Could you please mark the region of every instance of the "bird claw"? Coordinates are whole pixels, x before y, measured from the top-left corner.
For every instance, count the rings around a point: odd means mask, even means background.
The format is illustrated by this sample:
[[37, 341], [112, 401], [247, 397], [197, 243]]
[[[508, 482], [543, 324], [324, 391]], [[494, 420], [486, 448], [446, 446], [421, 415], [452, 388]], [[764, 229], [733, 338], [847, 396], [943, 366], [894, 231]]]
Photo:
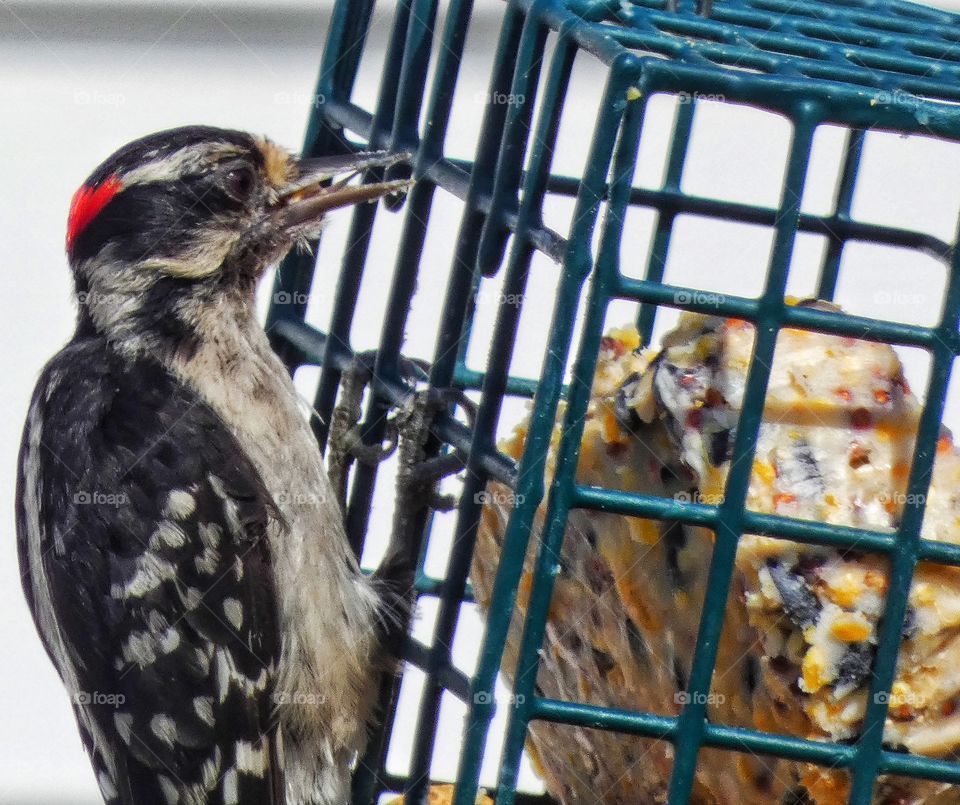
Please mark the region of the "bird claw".
[[[400, 425], [402, 437], [409, 435], [419, 440], [420, 450], [409, 457], [402, 470], [403, 482], [425, 497], [427, 507], [447, 512], [456, 506], [456, 496], [438, 493], [437, 486], [440, 481], [463, 470], [466, 465], [465, 458], [458, 452], [447, 452], [427, 458], [422, 454], [426, 439], [413, 433], [404, 433], [404, 425]], [[429, 432], [431, 424], [438, 414], [446, 413], [449, 409], [459, 407], [464, 413], [470, 428], [474, 427], [478, 408], [462, 389], [449, 387], [445, 388], [429, 388], [416, 394], [410, 404], [405, 416], [406, 422], [418, 423], [413, 428]]]
[[[455, 452], [424, 459], [423, 452], [431, 423], [438, 414], [460, 408], [471, 428], [475, 425], [477, 406], [461, 388], [430, 388], [412, 392], [409, 402], [386, 420], [385, 438], [377, 444], [367, 444], [363, 441], [360, 420], [362, 415], [361, 404], [365, 389], [375, 377], [378, 354], [376, 350], [356, 353], [350, 365], [343, 373], [340, 398], [334, 410], [331, 420], [328, 450], [328, 472], [342, 510], [346, 507], [347, 480], [350, 467], [355, 460], [372, 467], [396, 454], [402, 440], [414, 439], [415, 445], [409, 455], [401, 455], [401, 468], [398, 481], [418, 490], [418, 501], [438, 510], [450, 510], [455, 504], [450, 495], [439, 495], [435, 488], [439, 481], [463, 469], [465, 461]], [[396, 364], [400, 378], [412, 388], [429, 377], [430, 365], [425, 361], [400, 355]]]
[[460, 454], [454, 452], [439, 455], [430, 459], [426, 459], [411, 467], [409, 474], [410, 481], [421, 485], [436, 482], [461, 471], [465, 466], [465, 461]]
[[381, 644], [389, 655], [398, 656], [400, 642], [406, 633], [414, 602], [414, 581], [423, 541], [428, 510], [447, 511], [456, 507], [457, 496], [441, 493], [438, 488], [440, 481], [461, 471], [465, 465], [464, 457], [456, 452], [437, 453], [439, 446], [432, 428], [436, 416], [461, 411], [471, 428], [475, 426], [478, 407], [461, 388], [417, 388], [418, 384], [428, 380], [431, 366], [423, 361], [399, 356], [396, 366], [399, 377], [410, 389], [410, 398], [386, 419], [385, 439], [377, 444], [364, 444], [362, 436], [361, 421], [364, 390], [376, 377], [378, 352], [370, 351], [356, 354], [352, 363], [343, 373], [340, 397], [331, 419], [328, 453], [328, 471], [342, 509], [345, 509], [348, 473], [353, 460], [372, 466], [396, 454], [398, 462], [394, 519], [387, 552], [374, 574], [381, 596]]
[[[420, 358], [410, 358], [399, 354], [397, 361], [397, 366], [401, 380], [413, 386], [418, 382], [426, 379], [430, 370], [430, 363]], [[349, 371], [355, 371], [361, 375], [367, 383], [375, 376], [376, 366], [379, 355], [379, 351], [375, 349], [356, 353], [353, 358]]]
[[362, 441], [359, 426], [356, 426], [350, 430], [347, 441], [348, 449], [351, 456], [367, 466], [374, 466], [386, 460], [396, 451], [398, 444], [398, 427], [393, 419], [388, 419], [386, 425], [386, 432], [385, 437], [380, 443], [372, 444], [367, 444]]
[[476, 403], [471, 399], [463, 389], [453, 387], [445, 388], [431, 388], [426, 391], [430, 396], [427, 403], [436, 413], [440, 413], [452, 406], [457, 406], [463, 411], [467, 419], [468, 426], [472, 429], [475, 425], [478, 407]]
[[440, 494], [437, 488], [439, 480], [463, 468], [463, 460], [455, 454], [444, 454], [427, 457], [428, 444], [432, 436], [431, 427], [435, 417], [449, 408], [452, 401], [463, 403], [458, 390], [428, 389], [412, 393], [410, 398], [391, 419], [397, 430], [398, 462], [394, 518], [391, 536], [386, 555], [374, 575], [380, 585], [384, 611], [405, 614], [406, 617], [384, 619], [383, 643], [394, 656], [398, 653], [400, 639], [405, 633], [414, 602], [414, 581], [422, 548], [428, 509], [447, 510], [456, 505], [453, 496]]

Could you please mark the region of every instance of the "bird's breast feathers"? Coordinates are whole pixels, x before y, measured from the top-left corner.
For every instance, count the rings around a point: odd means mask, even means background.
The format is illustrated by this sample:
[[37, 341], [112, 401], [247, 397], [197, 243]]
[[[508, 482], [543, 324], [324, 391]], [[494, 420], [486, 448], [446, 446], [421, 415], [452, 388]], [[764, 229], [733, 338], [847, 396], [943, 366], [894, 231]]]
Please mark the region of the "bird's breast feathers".
[[254, 318], [235, 311], [209, 311], [197, 324], [202, 335], [197, 350], [170, 367], [212, 407], [240, 442], [258, 470], [287, 525], [285, 533], [275, 532], [272, 544], [284, 642], [278, 694], [287, 703], [280, 714], [303, 732], [322, 734], [334, 752], [355, 752], [362, 747], [373, 694], [370, 688], [377, 599], [371, 586], [360, 574], [341, 524], [341, 514], [324, 469], [322, 457], [287, 369], [273, 352], [264, 332]]

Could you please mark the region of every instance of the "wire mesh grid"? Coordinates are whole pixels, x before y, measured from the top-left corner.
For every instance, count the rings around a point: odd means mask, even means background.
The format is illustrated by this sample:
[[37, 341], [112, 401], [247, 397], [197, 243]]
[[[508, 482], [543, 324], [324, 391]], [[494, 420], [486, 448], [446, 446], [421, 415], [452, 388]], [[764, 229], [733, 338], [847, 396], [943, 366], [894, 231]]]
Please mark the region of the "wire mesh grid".
[[[433, 388], [457, 387], [479, 393], [479, 408], [472, 430], [449, 414], [437, 419], [427, 455], [453, 449], [467, 458], [453, 546], [442, 578], [418, 572], [417, 595], [438, 600], [430, 644], [410, 640], [404, 657], [426, 674], [406, 775], [387, 774], [384, 764], [392, 717], [357, 770], [354, 802], [372, 802], [383, 790], [407, 790], [409, 803], [423, 801], [430, 777], [442, 695], [447, 692], [467, 704], [455, 803], [473, 804], [495, 702], [472, 692], [492, 690], [499, 669], [535, 511], [543, 502], [546, 514], [525, 622], [496, 795], [499, 805], [534, 799], [514, 790], [527, 727], [534, 719], [575, 724], [671, 742], [676, 748], [668, 801], [689, 801], [701, 746], [773, 755], [850, 770], [850, 802], [869, 803], [878, 773], [960, 783], [960, 764], [888, 751], [881, 742], [890, 688], [913, 569], [920, 560], [960, 566], [960, 546], [920, 539], [920, 528], [953, 359], [959, 352], [960, 281], [953, 244], [916, 229], [866, 223], [850, 215], [867, 130], [876, 129], [960, 140], [960, 18], [907, 3], [858, 0], [831, 3], [776, 0], [718, 0], [708, 19], [684, 2], [674, 13], [657, 0], [514, 0], [505, 7], [476, 150], [471, 159], [454, 158], [445, 140], [472, 10], [470, 0], [451, 0], [439, 28], [437, 0], [406, 0], [396, 3], [377, 102], [368, 110], [354, 100], [357, 75], [375, 9], [370, 0], [339, 1], [332, 18], [304, 150], [312, 155], [367, 147], [409, 150], [417, 183], [408, 195], [379, 338], [374, 380], [361, 423], [366, 444], [383, 440], [387, 413], [410, 396], [400, 353], [435, 205], [451, 195], [464, 204], [458, 232], [448, 234], [449, 267], [428, 383]], [[873, 551], [890, 557], [890, 583], [862, 736], [845, 746], [709, 723], [706, 705], [738, 539], [743, 533], [766, 534], [813, 544]], [[746, 511], [751, 462], [778, 332], [788, 326], [919, 348], [932, 358], [907, 491], [909, 502], [895, 534]], [[677, 717], [614, 710], [538, 697], [534, 685], [566, 515], [577, 507], [708, 527], [717, 534], [685, 706]], [[578, 485], [575, 478], [580, 439], [607, 308], [614, 299], [639, 303], [638, 329], [649, 342], [660, 305], [743, 319], [756, 324], [756, 341], [725, 494], [717, 506]], [[856, 240], [922, 251], [945, 265], [946, 288], [939, 320], [933, 327], [786, 305], [785, 290], [798, 233], [816, 233], [826, 240], [815, 296], [833, 299], [845, 247]], [[268, 323], [275, 347], [291, 368], [319, 364], [316, 435], [324, 446], [340, 380], [356, 352], [350, 341], [378, 207], [356, 209], [340, 262], [330, 321], [322, 332], [305, 323], [315, 261], [304, 254], [288, 257], [279, 274]], [[790, 121], [790, 143], [777, 206], [763, 206], [686, 193], [681, 181], [697, 109], [705, 96], [768, 110]], [[712, 297], [664, 281], [664, 268], [679, 215], [769, 226], [774, 238], [760, 295]], [[533, 378], [511, 374], [522, 305], [499, 305], [486, 365], [478, 372], [465, 359], [482, 278], [501, 274], [503, 294], [522, 298], [535, 254], [556, 262], [557, 286], [541, 373]], [[462, 602], [472, 600], [467, 578], [484, 487], [491, 478], [514, 487], [518, 502], [509, 520], [476, 671], [471, 678], [454, 666], [450, 650]], [[581, 175], [559, 175], [551, 164], [575, 62], [587, 53], [607, 71]], [[821, 215], [800, 211], [815, 132], [826, 123], [848, 130], [832, 211]], [[655, 189], [633, 183], [649, 100], [662, 93], [679, 98], [663, 180]], [[643, 279], [621, 271], [621, 247], [628, 211], [639, 208], [655, 211], [656, 221]], [[526, 445], [518, 465], [496, 450], [496, 430], [504, 399], [533, 398]], [[368, 524], [378, 468], [361, 464], [354, 470], [346, 516], [348, 532], [359, 554]], [[558, 196], [573, 202], [569, 229], [563, 236], [544, 224], [544, 201]], [[563, 424], [553, 480], [544, 488], [544, 463], [559, 411]], [[425, 513], [418, 525], [429, 538], [432, 518]]]

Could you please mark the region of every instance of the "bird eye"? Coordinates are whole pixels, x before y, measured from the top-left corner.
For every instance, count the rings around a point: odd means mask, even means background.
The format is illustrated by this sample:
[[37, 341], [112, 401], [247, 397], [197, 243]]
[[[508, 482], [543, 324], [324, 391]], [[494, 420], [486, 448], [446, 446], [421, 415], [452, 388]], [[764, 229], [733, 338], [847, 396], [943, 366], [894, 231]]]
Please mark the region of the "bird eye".
[[225, 189], [230, 196], [238, 201], [245, 201], [252, 193], [256, 184], [256, 178], [252, 168], [245, 166], [238, 166], [230, 169], [226, 174], [224, 180]]

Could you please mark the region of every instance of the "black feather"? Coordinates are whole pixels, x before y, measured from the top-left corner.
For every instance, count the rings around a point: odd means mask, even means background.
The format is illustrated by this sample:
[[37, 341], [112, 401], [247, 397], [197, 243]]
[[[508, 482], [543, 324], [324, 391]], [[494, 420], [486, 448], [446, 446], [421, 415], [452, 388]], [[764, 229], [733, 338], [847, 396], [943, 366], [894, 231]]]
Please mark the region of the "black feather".
[[[44, 369], [33, 399], [40, 415], [42, 445], [36, 477], [43, 568], [32, 568], [28, 547], [24, 463], [31, 435], [25, 432], [18, 482], [18, 546], [26, 596], [36, 619], [38, 593], [31, 578], [41, 571], [67, 651], [67, 659], [46, 645], [62, 677], [71, 663], [80, 691], [74, 702], [82, 735], [97, 772], [107, 774], [107, 757], [116, 767], [114, 802], [135, 805], [165, 803], [161, 785], [202, 789], [207, 802], [221, 802], [239, 740], [267, 753], [266, 774], [237, 774], [240, 804], [283, 802], [276, 753], [273, 677], [280, 650], [267, 532], [276, 510], [251, 461], [210, 408], [159, 365], [146, 359], [127, 364], [96, 338], [77, 338]], [[177, 489], [190, 504], [171, 508], [169, 494]], [[108, 744], [96, 746], [86, 724], [96, 727]], [[172, 725], [166, 733], [157, 724]]]

